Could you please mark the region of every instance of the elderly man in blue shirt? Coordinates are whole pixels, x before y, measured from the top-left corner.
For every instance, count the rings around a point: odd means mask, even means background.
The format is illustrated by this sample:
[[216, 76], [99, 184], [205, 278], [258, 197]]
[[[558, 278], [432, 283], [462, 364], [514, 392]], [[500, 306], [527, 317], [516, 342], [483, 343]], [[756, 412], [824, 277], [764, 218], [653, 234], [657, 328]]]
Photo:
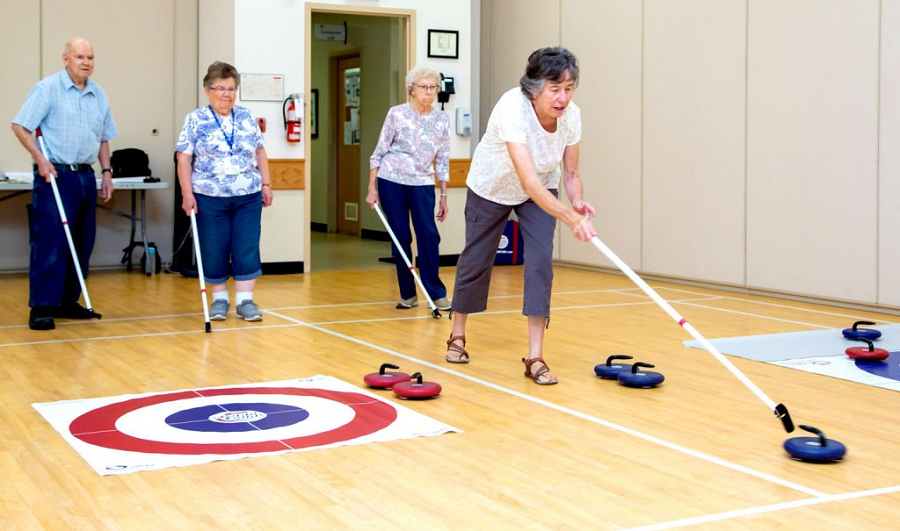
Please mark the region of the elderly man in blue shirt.
[[[56, 178], [82, 270], [86, 277], [96, 231], [95, 214], [97, 197], [96, 180], [92, 164], [99, 158], [103, 179], [98, 196], [105, 202], [112, 198], [113, 189], [109, 142], [117, 133], [106, 94], [100, 86], [88, 78], [94, 71], [94, 52], [91, 43], [82, 38], [74, 38], [67, 42], [63, 54], [64, 69], [41, 80], [30, 91], [24, 104], [12, 121], [12, 131], [33, 158], [35, 175], [32, 203], [30, 207], [30, 312], [29, 327], [35, 330], [49, 330], [55, 327], [54, 318], [85, 319], [98, 316], [78, 303], [81, 291], [49, 180]], [[32, 134], [39, 127], [42, 131], [49, 158], [45, 159]]]

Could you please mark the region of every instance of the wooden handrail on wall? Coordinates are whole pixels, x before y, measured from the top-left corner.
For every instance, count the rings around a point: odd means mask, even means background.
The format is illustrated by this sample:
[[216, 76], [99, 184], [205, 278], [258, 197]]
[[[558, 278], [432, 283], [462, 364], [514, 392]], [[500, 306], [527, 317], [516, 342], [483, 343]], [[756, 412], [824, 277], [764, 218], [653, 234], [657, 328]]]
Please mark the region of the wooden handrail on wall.
[[[305, 190], [305, 159], [269, 159], [269, 166], [273, 190]], [[466, 187], [465, 181], [471, 164], [471, 159], [450, 159], [449, 177], [448, 188], [455, 188]]]
[[305, 189], [305, 159], [269, 159], [269, 167], [273, 190], [301, 190]]

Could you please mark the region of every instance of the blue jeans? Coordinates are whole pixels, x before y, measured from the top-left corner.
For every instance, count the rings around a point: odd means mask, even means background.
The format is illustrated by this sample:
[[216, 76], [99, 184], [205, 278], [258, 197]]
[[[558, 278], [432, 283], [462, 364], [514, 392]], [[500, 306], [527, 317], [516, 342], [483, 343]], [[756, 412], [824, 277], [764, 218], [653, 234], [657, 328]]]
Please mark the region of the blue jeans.
[[[32, 201], [29, 211], [30, 247], [29, 288], [30, 293], [29, 306], [59, 306], [77, 301], [82, 293], [50, 183], [46, 181], [35, 171]], [[93, 170], [79, 171], [57, 170], [57, 184], [83, 275], [87, 277], [89, 263], [95, 240], [97, 188]]]
[[205, 282], [212, 284], [219, 284], [227, 281], [230, 276], [239, 281], [255, 279], [262, 274], [259, 246], [260, 240], [262, 201], [261, 192], [253, 194], [229, 197], [214, 197], [195, 194], [198, 209], [197, 218], [200, 246]]
[[[417, 239], [418, 263], [420, 278], [432, 300], [446, 297], [446, 289], [439, 277], [439, 250], [440, 236], [435, 221], [435, 198], [433, 186], [419, 186], [403, 185], [379, 178], [377, 180], [380, 205], [390, 226], [407, 256], [412, 262], [411, 250], [412, 234], [410, 230], [410, 216]], [[392, 254], [395, 259], [401, 299], [407, 299], [416, 295], [416, 285], [413, 277], [396, 248], [392, 243]]]

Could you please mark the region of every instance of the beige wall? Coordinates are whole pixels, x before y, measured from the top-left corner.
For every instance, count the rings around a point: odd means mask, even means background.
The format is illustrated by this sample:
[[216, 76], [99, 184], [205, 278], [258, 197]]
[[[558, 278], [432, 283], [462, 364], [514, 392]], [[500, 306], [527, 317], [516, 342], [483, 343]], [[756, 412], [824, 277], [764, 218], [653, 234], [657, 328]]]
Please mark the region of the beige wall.
[[[110, 141], [111, 149], [137, 147], [147, 152], [154, 175], [170, 183], [174, 183], [173, 148], [182, 117], [177, 116], [195, 96], [195, 74], [197, 11], [194, 2], [147, 0], [120, 3], [109, 0], [87, 0], [75, 4], [61, 0], [42, 0], [38, 2], [4, 2], [0, 8], [7, 15], [0, 36], [7, 50], [18, 50], [22, 52], [3, 59], [13, 62], [5, 71], [16, 73], [3, 86], [3, 108], [9, 122], [23, 102], [28, 89], [41, 78], [62, 68], [61, 52], [67, 39], [78, 34], [91, 40], [95, 48], [96, 66], [92, 79], [101, 84], [109, 98], [120, 136]], [[28, 237], [23, 205], [27, 198], [17, 198], [3, 203], [0, 232], [10, 251], [4, 251], [0, 263], [1, 270], [23, 270], [28, 268]], [[131, 229], [127, 220], [99, 211], [97, 241], [92, 257], [92, 266], [118, 266]], [[149, 238], [157, 243], [162, 257], [168, 260], [172, 249], [173, 189], [147, 192]], [[28, 155], [15, 141], [10, 132], [3, 139], [2, 171], [26, 171], [31, 164]], [[111, 205], [122, 210], [130, 209], [130, 193], [118, 192]], [[141, 22], [126, 24], [127, 19]], [[176, 39], [180, 46], [176, 55]]]
[[900, 308], [900, 238], [898, 234], [900, 227], [900, 155], [900, 29], [900, 0], [881, 0], [881, 49], [879, 115], [879, 152], [878, 267], [878, 295], [880, 303]]
[[[638, 271], [659, 275], [841, 301], [900, 307], [900, 281], [894, 271], [900, 258], [900, 240], [896, 236], [900, 184], [898, 79], [900, 51], [900, 0], [663, 0], [627, 1], [559, 0], [528, 9], [518, 0], [484, 0], [482, 6], [482, 125], [499, 94], [519, 76], [526, 57], [536, 47], [560, 43], [572, 49], [582, 62], [582, 82], [574, 97], [584, 116], [581, 164], [587, 199], [598, 207], [597, 229], [602, 239]], [[557, 239], [557, 257], [564, 262], [609, 266], [593, 246], [575, 242], [564, 228]]]

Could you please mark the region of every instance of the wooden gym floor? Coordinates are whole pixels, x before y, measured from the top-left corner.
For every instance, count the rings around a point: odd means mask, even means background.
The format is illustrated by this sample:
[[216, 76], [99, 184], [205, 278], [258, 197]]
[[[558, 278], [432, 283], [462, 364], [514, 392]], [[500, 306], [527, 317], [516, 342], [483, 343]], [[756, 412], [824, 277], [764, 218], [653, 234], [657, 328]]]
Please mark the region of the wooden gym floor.
[[[496, 268], [488, 312], [470, 317], [470, 365], [450, 365], [443, 361], [450, 321], [432, 319], [425, 304], [407, 312], [394, 310], [394, 269], [330, 272], [261, 278], [255, 297], [266, 314], [262, 323], [246, 323], [231, 317], [204, 335], [196, 280], [168, 274], [147, 278], [135, 273], [99, 272], [89, 278], [90, 295], [103, 321], [59, 323], [55, 331], [35, 332], [27, 329], [27, 275], [0, 276], [0, 414], [0, 525], [3, 529], [294, 530], [298, 529], [561, 530], [663, 529], [896, 529], [900, 518], [899, 395], [891, 391], [738, 358], [730, 360], [774, 400], [788, 405], [796, 422], [817, 426], [849, 447], [848, 458], [838, 465], [811, 465], [789, 459], [780, 446], [788, 436], [766, 406], [708, 353], [681, 345], [689, 336], [624, 277], [557, 267], [546, 357], [562, 383], [541, 388], [524, 377], [520, 359], [526, 351], [525, 320], [521, 315], [521, 267]], [[385, 362], [395, 362], [408, 372], [419, 371], [445, 388], [439, 399], [402, 404], [465, 431], [432, 437], [278, 455], [107, 477], [98, 476], [32, 407], [32, 403], [282, 380], [325, 374], [362, 387], [362, 377]], [[844, 327], [858, 318], [897, 322], [893, 316], [655, 282], [651, 283], [707, 338]], [[667, 380], [658, 390], [634, 390], [594, 378], [592, 368], [612, 353], [626, 353], [657, 365]], [[445, 268], [441, 275], [451, 288], [455, 269]]]

